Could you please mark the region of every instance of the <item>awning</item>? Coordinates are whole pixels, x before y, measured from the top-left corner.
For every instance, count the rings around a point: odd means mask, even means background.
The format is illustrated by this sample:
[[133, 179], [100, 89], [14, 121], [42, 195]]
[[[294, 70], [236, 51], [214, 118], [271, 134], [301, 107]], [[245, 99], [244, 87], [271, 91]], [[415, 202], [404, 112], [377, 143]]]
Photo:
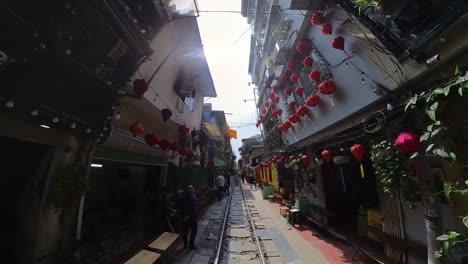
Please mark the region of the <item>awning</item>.
[[201, 125], [202, 131], [205, 135], [206, 134], [207, 137], [215, 141], [222, 142], [224, 139], [218, 128], [215, 124], [211, 124], [203, 122], [202, 123], [202, 127]]

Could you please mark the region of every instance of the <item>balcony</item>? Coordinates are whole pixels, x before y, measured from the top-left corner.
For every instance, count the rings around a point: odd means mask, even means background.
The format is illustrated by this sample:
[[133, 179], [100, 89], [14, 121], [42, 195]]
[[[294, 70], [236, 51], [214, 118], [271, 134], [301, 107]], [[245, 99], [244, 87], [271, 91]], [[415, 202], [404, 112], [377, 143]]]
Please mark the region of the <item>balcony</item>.
[[422, 0], [418, 1], [402, 0], [383, 0], [379, 1], [371, 0], [339, 0], [341, 7], [350, 12], [374, 34], [385, 46], [394, 55], [401, 61], [409, 57], [424, 59], [423, 49], [428, 43], [439, 35], [464, 14], [468, 11], [468, 1], [462, 0], [453, 0], [449, 1], [441, 0]]

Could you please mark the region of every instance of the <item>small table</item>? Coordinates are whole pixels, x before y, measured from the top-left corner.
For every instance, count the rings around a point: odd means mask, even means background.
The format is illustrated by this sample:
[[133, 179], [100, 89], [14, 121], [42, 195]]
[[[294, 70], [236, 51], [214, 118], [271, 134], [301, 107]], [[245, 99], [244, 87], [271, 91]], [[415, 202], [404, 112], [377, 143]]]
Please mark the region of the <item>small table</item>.
[[299, 224], [299, 214], [300, 210], [294, 208], [289, 210], [288, 221], [291, 225]]

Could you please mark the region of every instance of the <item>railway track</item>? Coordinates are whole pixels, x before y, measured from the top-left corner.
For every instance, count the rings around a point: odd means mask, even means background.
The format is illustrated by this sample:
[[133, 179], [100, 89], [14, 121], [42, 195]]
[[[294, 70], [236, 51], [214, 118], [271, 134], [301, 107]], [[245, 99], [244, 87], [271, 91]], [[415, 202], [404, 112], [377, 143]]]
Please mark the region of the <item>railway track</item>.
[[230, 261], [242, 263], [252, 263], [267, 264], [268, 260], [264, 253], [265, 249], [261, 238], [258, 233], [258, 227], [263, 227], [261, 220], [253, 204], [247, 200], [243, 185], [240, 183], [236, 186], [234, 185], [231, 189], [224, 212], [221, 230], [219, 235], [217, 247], [211, 263], [217, 264], [222, 263], [230, 263]]

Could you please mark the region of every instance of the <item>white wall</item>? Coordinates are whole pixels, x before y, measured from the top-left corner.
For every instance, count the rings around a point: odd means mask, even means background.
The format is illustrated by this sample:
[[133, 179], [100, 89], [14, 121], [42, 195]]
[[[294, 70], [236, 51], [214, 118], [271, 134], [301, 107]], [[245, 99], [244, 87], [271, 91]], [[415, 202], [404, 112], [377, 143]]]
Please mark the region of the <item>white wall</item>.
[[[202, 88], [202, 84], [199, 81], [195, 86], [196, 93], [195, 104], [193, 111], [189, 111], [186, 107], [182, 113], [177, 109], [176, 105], [179, 99], [173, 87], [180, 68], [185, 67], [190, 68], [197, 63], [197, 58], [193, 55], [197, 52], [202, 51], [202, 45], [196, 21], [196, 18], [185, 18], [170, 22], [163, 27], [151, 44], [154, 53], [149, 60], [142, 64], [139, 70], [142, 77], [147, 81], [157, 68], [160, 67], [159, 71], [153, 79], [150, 85], [160, 97], [153, 101], [155, 97], [155, 93], [150, 90], [146, 92], [144, 97], [155, 105], [159, 110], [168, 107], [173, 113], [172, 120], [179, 124], [184, 123], [191, 129], [195, 128], [199, 130], [202, 112], [203, 98], [205, 93]], [[169, 58], [164, 62], [167, 56]]]

